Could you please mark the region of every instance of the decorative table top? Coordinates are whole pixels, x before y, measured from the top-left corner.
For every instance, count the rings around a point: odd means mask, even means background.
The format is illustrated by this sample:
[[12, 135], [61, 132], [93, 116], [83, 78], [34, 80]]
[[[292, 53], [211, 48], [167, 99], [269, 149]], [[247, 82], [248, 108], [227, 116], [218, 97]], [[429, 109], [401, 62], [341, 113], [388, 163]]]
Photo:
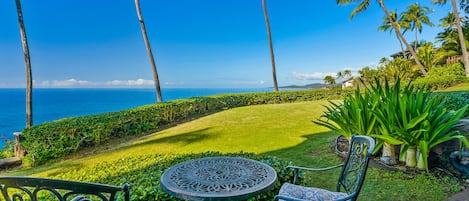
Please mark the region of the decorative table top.
[[273, 168], [261, 162], [249, 159], [237, 157], [208, 157], [188, 161], [175, 165], [164, 172], [161, 178], [161, 186], [164, 191], [175, 197], [186, 200], [240, 200], [249, 198], [267, 190], [274, 185], [277, 180], [277, 174]]

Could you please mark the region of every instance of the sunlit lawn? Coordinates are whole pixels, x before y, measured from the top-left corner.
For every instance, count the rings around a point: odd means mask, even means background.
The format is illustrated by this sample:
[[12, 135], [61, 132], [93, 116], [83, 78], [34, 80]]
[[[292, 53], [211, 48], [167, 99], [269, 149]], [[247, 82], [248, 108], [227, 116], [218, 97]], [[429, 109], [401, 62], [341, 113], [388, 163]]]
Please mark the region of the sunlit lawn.
[[[272, 155], [291, 161], [296, 165], [319, 167], [324, 167], [339, 163], [339, 159], [331, 152], [330, 147], [335, 134], [324, 128], [311, 122], [322, 114], [325, 101], [316, 101], [287, 104], [251, 106], [231, 109], [208, 116], [161, 131], [137, 140], [118, 145], [114, 143], [115, 150], [72, 160], [46, 165], [36, 168], [14, 172], [10, 174], [23, 175], [32, 175], [42, 177], [49, 177], [75, 169], [92, 166], [102, 161], [111, 161], [128, 156], [143, 155], [158, 153], [173, 154], [210, 151], [231, 152], [237, 152], [241, 151]], [[368, 176], [361, 194], [361, 200], [441, 200], [448, 197], [447, 192], [454, 191], [457, 186], [448, 184], [429, 176], [410, 176], [397, 173], [390, 173], [373, 168], [368, 172]], [[334, 189], [337, 176], [337, 172], [330, 174], [311, 175], [311, 185], [330, 189]]]
[[465, 82], [467, 83], [462, 83], [452, 87], [450, 87], [444, 90], [445, 91], [469, 91], [469, 82]]

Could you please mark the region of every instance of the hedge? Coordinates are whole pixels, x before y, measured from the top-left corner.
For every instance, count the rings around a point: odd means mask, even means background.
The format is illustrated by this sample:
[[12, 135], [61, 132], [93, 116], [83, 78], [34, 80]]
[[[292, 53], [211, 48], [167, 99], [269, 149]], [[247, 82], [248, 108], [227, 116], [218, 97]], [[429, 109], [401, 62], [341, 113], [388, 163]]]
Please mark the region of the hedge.
[[164, 126], [169, 126], [177, 122], [189, 120], [229, 108], [252, 105], [267, 104], [274, 104], [325, 99], [341, 99], [345, 96], [351, 94], [351, 91], [335, 90], [303, 90], [299, 91], [269, 92], [255, 93], [233, 94], [220, 95], [208, 97], [197, 97], [147, 105], [117, 112], [112, 112], [100, 114], [62, 119], [55, 121], [34, 126], [30, 128], [27, 128], [22, 131], [24, 139], [21, 144], [26, 151], [25, 161], [33, 166], [60, 159], [86, 147], [92, 147], [103, 143], [111, 139], [127, 136], [139, 135], [155, 131]]
[[[278, 193], [282, 183], [287, 182], [291, 182], [293, 175], [293, 170], [285, 167], [291, 163], [269, 156], [265, 156], [255, 155], [251, 153], [227, 153], [223, 154], [218, 152], [203, 152], [205, 153], [178, 155], [162, 155], [156, 154], [141, 156], [134, 156], [120, 159], [116, 161], [106, 162], [101, 162], [94, 166], [77, 169], [64, 173], [53, 176], [60, 179], [74, 180], [101, 183], [120, 186], [127, 182], [130, 186], [130, 200], [140, 201], [155, 200], [177, 200], [161, 190], [160, 183], [160, 178], [165, 169], [182, 162], [197, 158], [219, 156], [229, 156], [249, 158], [265, 163], [275, 169], [277, 173], [278, 179], [273, 189], [248, 200], [272, 200], [274, 196]], [[118, 200], [123, 200], [122, 195], [118, 195]], [[302, 176], [299, 181], [303, 181]]]

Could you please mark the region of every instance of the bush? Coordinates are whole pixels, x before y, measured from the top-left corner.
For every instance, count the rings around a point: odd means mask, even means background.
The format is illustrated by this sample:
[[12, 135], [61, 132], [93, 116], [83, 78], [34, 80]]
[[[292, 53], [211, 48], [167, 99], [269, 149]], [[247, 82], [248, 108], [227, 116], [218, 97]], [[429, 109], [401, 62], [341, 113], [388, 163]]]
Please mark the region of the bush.
[[[204, 153], [180, 155], [159, 155], [159, 154], [140, 156], [134, 156], [120, 159], [116, 161], [100, 163], [92, 167], [76, 169], [65, 173], [54, 176], [55, 178], [91, 182], [102, 183], [121, 186], [125, 183], [130, 184], [131, 200], [179, 200], [172, 197], [161, 190], [160, 183], [161, 176], [166, 169], [179, 163], [193, 159], [205, 157], [224, 156], [232, 156], [248, 158], [263, 162], [275, 169], [277, 173], [278, 179], [274, 188], [249, 200], [271, 200], [278, 192], [283, 182], [290, 182], [293, 176], [293, 170], [285, 168], [290, 163], [270, 156], [265, 156], [255, 155], [251, 153], [233, 153], [223, 154], [216, 152], [204, 152]], [[122, 194], [121, 197], [117, 200], [122, 200]]]
[[339, 99], [351, 92], [348, 91], [336, 90], [305, 90], [301, 91], [270, 92], [256, 93], [232, 94], [207, 97], [197, 97], [153, 104], [122, 111], [86, 116], [63, 119], [34, 126], [23, 130], [23, 136], [25, 140], [21, 142], [27, 153], [26, 158], [26, 162], [34, 166], [53, 160], [60, 159], [85, 147], [91, 147], [102, 143], [114, 138], [137, 135], [155, 131], [163, 126], [170, 126], [177, 122], [185, 121], [225, 109], [243, 106], [263, 104], [272, 104], [325, 99]]
[[420, 78], [413, 83], [416, 88], [420, 88], [432, 90], [438, 90], [447, 88], [463, 82], [467, 81], [466, 74], [463, 66], [459, 63], [457, 63], [446, 66], [435, 67], [429, 71], [426, 77]]
[[[448, 110], [457, 110], [469, 104], [469, 92], [438, 92], [434, 94], [438, 96], [444, 96], [446, 99], [445, 105]], [[465, 117], [469, 117], [469, 110], [466, 110], [464, 115]]]

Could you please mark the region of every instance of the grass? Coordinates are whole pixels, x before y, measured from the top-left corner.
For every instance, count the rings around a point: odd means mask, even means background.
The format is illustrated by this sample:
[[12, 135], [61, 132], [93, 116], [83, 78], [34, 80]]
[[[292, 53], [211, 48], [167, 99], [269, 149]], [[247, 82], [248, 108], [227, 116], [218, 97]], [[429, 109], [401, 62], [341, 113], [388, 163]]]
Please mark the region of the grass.
[[[224, 111], [173, 127], [136, 140], [120, 144], [115, 144], [113, 150], [86, 156], [76, 156], [75, 158], [34, 168], [25, 169], [8, 173], [15, 175], [29, 175], [41, 177], [53, 177], [84, 168], [92, 167], [103, 161], [111, 162], [128, 156], [147, 155], [158, 153], [167, 154], [197, 153], [206, 151], [235, 152], [242, 151], [275, 156], [290, 161], [295, 165], [315, 167], [325, 167], [340, 163], [340, 159], [329, 149], [335, 135], [325, 128], [311, 122], [320, 116], [324, 110], [323, 105], [328, 103], [324, 101], [316, 101], [287, 104], [250, 106], [237, 108]], [[394, 173], [372, 168], [368, 173], [360, 198], [362, 200], [443, 200], [456, 191], [459, 186], [452, 181], [439, 180], [431, 176], [419, 175], [415, 176], [405, 175], [401, 173]], [[308, 175], [313, 186], [334, 190], [338, 175], [337, 171], [330, 174], [324, 174]]]

